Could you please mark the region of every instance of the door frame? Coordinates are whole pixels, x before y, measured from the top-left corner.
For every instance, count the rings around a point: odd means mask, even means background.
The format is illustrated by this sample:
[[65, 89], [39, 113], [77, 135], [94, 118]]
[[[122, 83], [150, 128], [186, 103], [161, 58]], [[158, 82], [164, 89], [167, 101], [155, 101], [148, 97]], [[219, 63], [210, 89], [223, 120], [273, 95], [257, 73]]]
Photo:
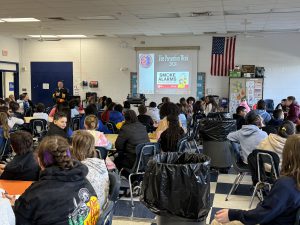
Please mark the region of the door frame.
[[14, 80], [14, 95], [17, 100], [19, 97], [19, 63], [15, 62], [5, 61], [0, 61], [0, 64], [14, 64], [16, 66], [16, 70], [2, 69], [0, 68], [1, 77], [0, 82], [0, 97], [3, 98], [3, 91], [2, 74], [4, 72], [13, 72]]

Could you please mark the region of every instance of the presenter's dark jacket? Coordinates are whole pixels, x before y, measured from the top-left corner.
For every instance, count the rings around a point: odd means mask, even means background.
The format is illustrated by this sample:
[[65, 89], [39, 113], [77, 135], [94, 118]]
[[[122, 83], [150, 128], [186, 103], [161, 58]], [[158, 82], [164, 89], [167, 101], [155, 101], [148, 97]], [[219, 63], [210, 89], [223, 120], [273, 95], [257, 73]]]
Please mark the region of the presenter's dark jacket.
[[0, 178], [0, 179], [13, 180], [35, 181], [37, 181], [39, 177], [39, 175], [40, 169], [36, 159], [33, 152], [28, 152], [22, 155], [16, 155], [11, 162], [10, 162], [6, 165], [4, 170]]
[[56, 103], [60, 103], [64, 102], [68, 100], [69, 90], [65, 88], [59, 89], [57, 88], [53, 94], [53, 98], [55, 102]]
[[263, 202], [259, 203], [255, 209], [247, 211], [241, 210], [229, 210], [229, 217], [230, 221], [238, 220], [244, 224], [249, 225], [261, 224], [262, 225], [293, 225], [295, 222], [297, 210], [300, 208], [300, 192], [296, 186], [296, 182], [293, 178], [289, 177], [282, 177], [277, 180], [273, 186], [271, 191], [265, 198]]
[[[116, 148], [121, 154], [120, 158], [122, 162], [120, 162], [123, 166], [127, 168], [131, 168], [133, 166], [136, 159], [136, 147], [138, 144], [145, 143], [149, 142], [149, 139], [148, 134], [144, 125], [139, 122], [135, 122], [135, 123], [124, 124], [121, 128], [115, 143]], [[121, 165], [117, 165], [118, 168]]]
[[56, 166], [47, 167], [45, 170], [41, 171], [39, 180], [31, 185], [19, 198], [15, 203], [15, 207], [16, 225], [63, 225], [86, 224], [96, 225], [100, 210], [97, 196], [89, 181], [85, 178], [88, 172], [88, 168], [84, 165], [77, 161], [76, 161], [73, 169], [62, 169]]

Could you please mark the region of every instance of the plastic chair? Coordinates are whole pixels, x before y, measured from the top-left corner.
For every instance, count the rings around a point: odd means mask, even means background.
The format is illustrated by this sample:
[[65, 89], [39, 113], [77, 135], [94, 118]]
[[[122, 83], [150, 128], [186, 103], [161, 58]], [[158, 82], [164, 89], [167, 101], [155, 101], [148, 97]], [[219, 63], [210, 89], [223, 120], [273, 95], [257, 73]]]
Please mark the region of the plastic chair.
[[31, 130], [33, 137], [42, 137], [45, 133], [46, 135], [47, 129], [47, 121], [44, 119], [32, 119], [30, 120], [30, 124], [29, 126]]
[[71, 128], [74, 132], [75, 131], [80, 129], [80, 125], [81, 117], [80, 116], [76, 116], [72, 118], [71, 121]]
[[[122, 172], [123, 171], [127, 171], [129, 174], [129, 179], [128, 177], [130, 191], [131, 203], [132, 208], [134, 208], [133, 194], [133, 190], [132, 183], [131, 181], [133, 176], [139, 175], [143, 175], [146, 169], [148, 162], [152, 159], [154, 155], [160, 153], [160, 144], [158, 143], [154, 143], [150, 142], [148, 143], [143, 143], [136, 146], [136, 160], [134, 165], [132, 169], [124, 168], [123, 167], [120, 171], [120, 177]], [[139, 188], [140, 190], [140, 186], [136, 186]]]
[[[258, 177], [258, 181], [255, 186], [251, 199], [249, 207], [249, 209], [251, 208], [254, 198], [257, 193], [260, 193], [260, 197], [262, 201], [263, 199], [263, 194], [262, 190], [267, 186], [270, 192], [271, 188], [271, 184], [270, 181], [273, 177], [277, 179], [279, 175], [279, 162], [280, 160], [278, 155], [274, 152], [256, 149], [248, 156], [248, 162], [250, 161], [249, 159], [252, 158], [255, 160], [257, 176]], [[265, 172], [265, 164], [269, 164], [271, 167], [270, 172], [270, 176], [267, 176]]]
[[250, 173], [251, 173], [251, 171], [248, 166], [247, 164], [243, 163], [243, 162], [240, 157], [239, 152], [240, 152], [239, 148], [239, 144], [235, 142], [231, 142], [231, 146], [230, 149], [232, 164], [235, 171], [239, 173], [238, 174], [230, 190], [225, 199], [225, 201], [228, 201], [228, 199], [232, 193], [236, 191], [243, 178], [245, 174]]
[[110, 131], [114, 134], [118, 133], [115, 131], [117, 130], [116, 126], [113, 122], [109, 121], [111, 122], [108, 122], [105, 124]]
[[99, 146], [95, 147], [95, 149], [97, 152], [100, 159], [106, 160], [108, 154], [108, 150], [107, 149], [103, 147], [97, 147]]

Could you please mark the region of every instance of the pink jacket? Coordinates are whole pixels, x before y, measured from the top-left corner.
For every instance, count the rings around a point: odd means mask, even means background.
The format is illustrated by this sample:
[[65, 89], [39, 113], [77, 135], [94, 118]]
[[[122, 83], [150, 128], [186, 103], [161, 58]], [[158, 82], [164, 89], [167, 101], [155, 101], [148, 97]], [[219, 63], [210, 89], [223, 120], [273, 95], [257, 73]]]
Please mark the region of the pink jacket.
[[250, 107], [248, 106], [247, 101], [242, 101], [239, 106], [242, 106], [246, 108], [246, 111], [247, 113], [251, 111]]

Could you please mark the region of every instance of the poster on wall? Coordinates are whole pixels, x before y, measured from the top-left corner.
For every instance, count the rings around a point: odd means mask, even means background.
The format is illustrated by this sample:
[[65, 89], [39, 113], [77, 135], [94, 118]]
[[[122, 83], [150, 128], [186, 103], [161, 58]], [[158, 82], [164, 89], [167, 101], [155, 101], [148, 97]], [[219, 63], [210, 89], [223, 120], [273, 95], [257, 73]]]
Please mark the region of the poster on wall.
[[230, 79], [230, 94], [229, 98], [230, 102], [229, 111], [231, 112], [235, 112], [236, 108], [239, 106], [241, 99], [245, 97], [246, 95], [246, 90], [245, 83], [243, 79], [232, 79], [234, 78]]

